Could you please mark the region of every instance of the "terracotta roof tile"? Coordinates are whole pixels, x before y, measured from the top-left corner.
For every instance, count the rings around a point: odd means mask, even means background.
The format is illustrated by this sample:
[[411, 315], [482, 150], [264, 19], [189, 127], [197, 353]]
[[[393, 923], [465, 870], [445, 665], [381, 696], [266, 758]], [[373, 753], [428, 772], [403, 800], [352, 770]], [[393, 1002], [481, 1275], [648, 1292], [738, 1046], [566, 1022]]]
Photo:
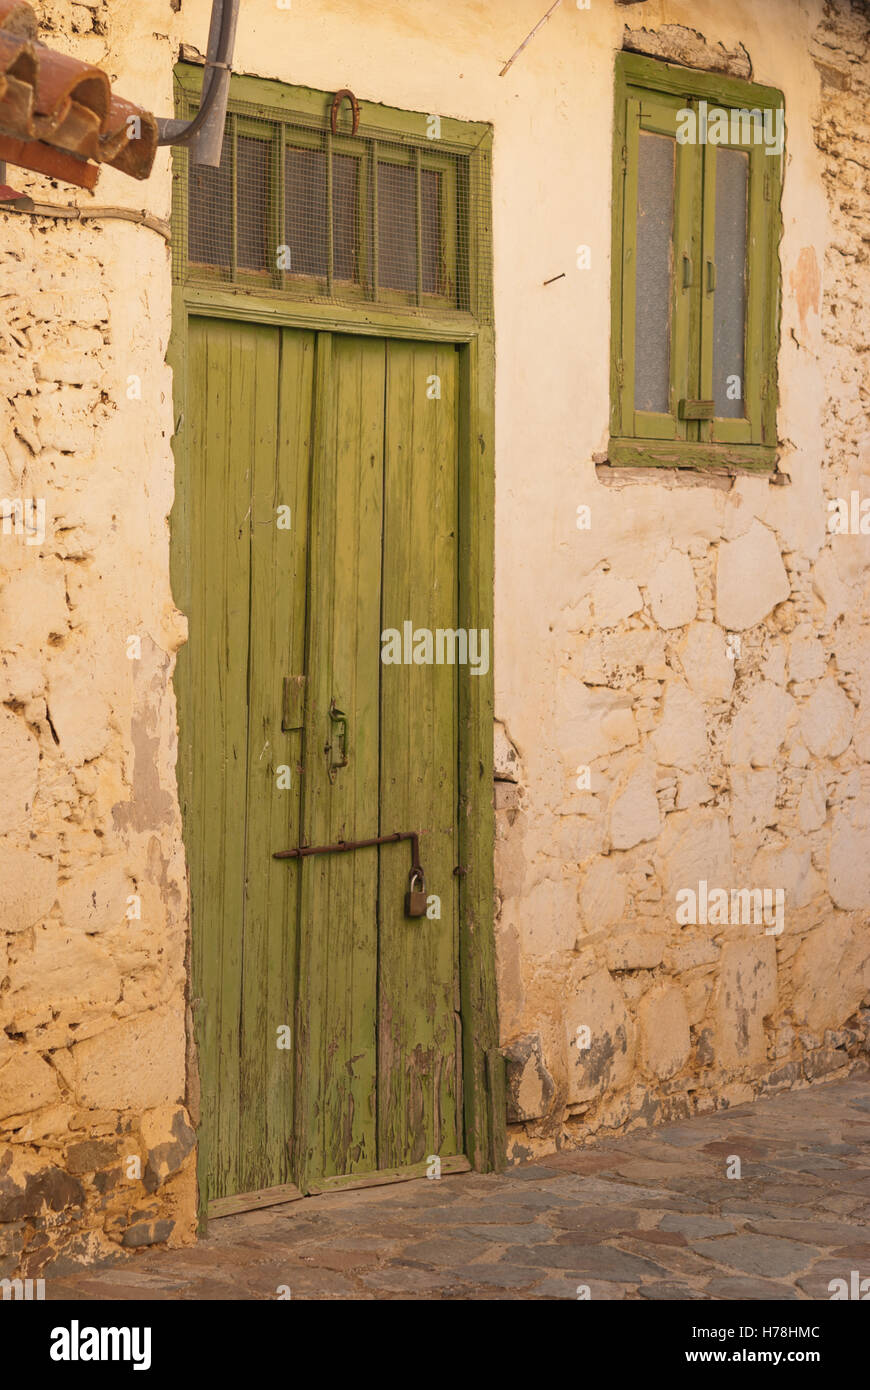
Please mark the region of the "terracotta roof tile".
[[158, 126], [152, 114], [112, 94], [108, 76], [99, 68], [58, 53], [36, 41], [36, 17], [24, 0], [0, 0], [0, 158], [87, 188], [94, 188], [101, 163], [106, 163], [135, 178], [144, 179], [150, 174], [157, 148]]

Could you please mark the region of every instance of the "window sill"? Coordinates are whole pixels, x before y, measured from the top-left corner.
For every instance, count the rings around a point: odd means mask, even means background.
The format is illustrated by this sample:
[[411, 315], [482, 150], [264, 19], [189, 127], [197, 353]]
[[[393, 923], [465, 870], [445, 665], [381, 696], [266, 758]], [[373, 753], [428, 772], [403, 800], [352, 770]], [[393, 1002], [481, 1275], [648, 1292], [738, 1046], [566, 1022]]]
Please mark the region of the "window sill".
[[779, 477], [775, 472], [778, 459], [777, 448], [767, 445], [708, 444], [695, 442], [610, 438], [607, 457], [600, 461], [613, 468], [676, 469], [708, 474], [766, 473]]

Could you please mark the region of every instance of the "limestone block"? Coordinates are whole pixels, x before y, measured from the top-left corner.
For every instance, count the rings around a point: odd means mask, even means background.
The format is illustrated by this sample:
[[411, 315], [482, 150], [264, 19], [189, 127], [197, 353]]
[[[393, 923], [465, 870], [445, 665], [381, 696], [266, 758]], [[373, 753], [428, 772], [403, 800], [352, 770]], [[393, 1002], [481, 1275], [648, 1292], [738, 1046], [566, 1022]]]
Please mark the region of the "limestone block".
[[45, 680], [42, 668], [25, 654], [20, 653], [16, 655], [5, 657], [0, 666], [0, 703], [29, 701], [44, 693]]
[[697, 772], [679, 778], [677, 791], [676, 808], [682, 810], [707, 803], [713, 799], [714, 791], [702, 774]]
[[104, 750], [110, 737], [109, 718], [109, 706], [100, 689], [97, 671], [85, 662], [56, 669], [52, 673], [49, 686], [49, 705], [62, 752], [71, 764], [78, 765], [98, 757]]
[[644, 1067], [655, 1076], [666, 1079], [676, 1074], [685, 1064], [689, 1056], [691, 1045], [688, 1016], [683, 992], [677, 985], [669, 984], [652, 991], [643, 997], [638, 1008], [638, 1024], [641, 1047], [641, 1056]]
[[862, 699], [857, 716], [853, 732], [853, 747], [858, 757], [864, 762], [870, 762], [870, 699]]
[[37, 783], [39, 756], [38, 744], [21, 717], [5, 707], [0, 712], [0, 767], [2, 771], [2, 795], [0, 799], [0, 834], [20, 825], [30, 814]]
[[609, 970], [616, 971], [630, 971], [642, 969], [653, 969], [661, 964], [667, 940], [666, 935], [632, 927], [626, 927], [616, 931], [608, 938], [605, 948], [605, 959]]
[[55, 1018], [78, 1021], [97, 1009], [109, 1009], [121, 996], [121, 977], [117, 967], [99, 944], [84, 935], [51, 923], [36, 929], [32, 949], [21, 948], [9, 963], [10, 986], [6, 1001], [14, 1031], [23, 1032]]
[[757, 1065], [766, 1059], [764, 1018], [773, 1012], [777, 1003], [776, 949], [773, 937], [762, 936], [757, 939], [727, 942], [723, 948], [716, 990], [716, 1035], [715, 1050], [718, 1064], [727, 1068]]
[[820, 683], [801, 712], [800, 728], [803, 741], [814, 757], [837, 757], [848, 747], [851, 740], [855, 716], [854, 706], [834, 678], [830, 677]]
[[66, 927], [82, 933], [98, 933], [126, 924], [125, 914], [128, 894], [131, 890], [122, 855], [105, 857], [81, 871], [60, 885], [58, 897], [63, 921]]
[[759, 767], [770, 766], [775, 762], [777, 754], [796, 715], [796, 705], [793, 699], [772, 682], [763, 681], [755, 689], [735, 717], [728, 743], [728, 759], [733, 764]]
[[731, 841], [728, 817], [721, 811], [707, 809], [693, 812], [676, 812], [669, 816], [657, 847], [657, 857], [661, 863], [666, 911], [673, 920], [676, 912], [676, 894], [680, 889], [692, 888], [694, 892], [702, 878], [712, 887], [730, 888], [733, 876]]
[[54, 861], [42, 857], [31, 850], [26, 850], [10, 845], [0, 844], [0, 929], [13, 933], [23, 931], [39, 922], [50, 912], [56, 896], [57, 868]]
[[164, 1006], [146, 1014], [129, 1018], [71, 1047], [75, 1090], [78, 1101], [87, 1107], [139, 1111], [182, 1100], [185, 1081], [185, 1041], [183, 1012], [181, 1007]]
[[[714, 983], [712, 975], [701, 975], [689, 979], [686, 983], [684, 996], [686, 1012], [690, 1027], [696, 1027], [701, 1024], [707, 1013], [709, 1001], [713, 991]], [[707, 1028], [703, 1031], [711, 1041], [709, 1064], [713, 1061], [712, 1046], [712, 1029]], [[700, 1065], [705, 1065], [699, 1055], [698, 1061]]]
[[682, 682], [674, 680], [666, 689], [663, 704], [663, 716], [652, 737], [652, 744], [659, 763], [686, 771], [696, 770], [708, 755], [707, 723], [703, 705], [696, 695]]
[[716, 585], [716, 619], [726, 630], [743, 631], [761, 622], [774, 607], [789, 597], [790, 585], [776, 537], [766, 526], [755, 519], [747, 531], [733, 540], [721, 543], [718, 555]]
[[649, 629], [635, 629], [624, 632], [612, 632], [594, 635], [583, 644], [577, 674], [586, 683], [592, 685], [606, 685], [614, 689], [623, 688], [641, 679], [664, 679], [669, 673], [665, 659], [664, 642], [661, 634]]
[[825, 549], [820, 554], [813, 569], [813, 590], [825, 605], [826, 610], [824, 628], [829, 629], [842, 616], [847, 612], [850, 602], [850, 590], [839, 577], [833, 555], [830, 549]]
[[819, 828], [824, 824], [827, 814], [827, 790], [825, 778], [817, 771], [810, 771], [803, 785], [798, 805], [798, 822], [801, 830], [806, 833]]
[[602, 715], [600, 725], [602, 738], [605, 742], [607, 754], [638, 743], [639, 736], [634, 714], [629, 707], [618, 707]]
[[69, 625], [69, 610], [67, 606], [64, 568], [61, 562], [52, 557], [38, 557], [35, 548], [27, 553], [32, 558], [26, 566], [6, 579], [0, 592], [0, 630], [3, 634], [4, 646], [21, 648], [30, 655], [37, 652], [53, 634], [65, 634]]
[[665, 560], [655, 568], [650, 577], [648, 587], [653, 617], [660, 627], [668, 629], [684, 626], [695, 618], [698, 605], [693, 566], [688, 555], [672, 549]]
[[60, 1100], [60, 1092], [57, 1077], [51, 1066], [35, 1053], [23, 1054], [17, 1053], [0, 1065], [0, 1122], [14, 1116], [28, 1114]]
[[789, 637], [788, 675], [789, 681], [797, 683], [818, 679], [824, 674], [826, 666], [824, 651], [822, 644], [808, 625], [800, 625]]
[[731, 825], [735, 836], [757, 832], [776, 822], [777, 773], [771, 768], [756, 769], [736, 767], [731, 771]]
[[752, 862], [748, 886], [765, 888], [782, 889], [785, 895], [786, 931], [788, 931], [788, 913], [806, 906], [824, 890], [824, 880], [813, 866], [810, 848], [795, 838], [784, 846], [766, 846], [757, 852]]
[[542, 1042], [539, 1034], [533, 1034], [515, 1040], [501, 1049], [506, 1061], [507, 1117], [509, 1123], [520, 1123], [545, 1117], [549, 1111], [555, 1090], [555, 1084], [544, 1062]]
[[710, 622], [693, 622], [678, 645], [677, 650], [687, 681], [697, 697], [705, 701], [720, 701], [729, 699], [735, 678], [734, 661], [728, 658], [725, 635], [720, 627]]
[[795, 991], [793, 1010], [795, 1020], [817, 1033], [826, 1028], [839, 1028], [858, 1008], [870, 985], [870, 937], [864, 928], [838, 916], [824, 921], [805, 938], [794, 958], [792, 975]]
[[572, 949], [577, 936], [579, 912], [577, 901], [577, 879], [567, 874], [563, 877], [541, 879], [526, 891], [520, 922], [522, 949], [525, 956], [548, 956], [555, 952]]
[[627, 695], [601, 687], [591, 687], [578, 680], [571, 671], [562, 670], [558, 673], [556, 688], [556, 732], [559, 745], [574, 764], [589, 764], [599, 758], [617, 752], [627, 741], [637, 742], [638, 736]]
[[761, 671], [764, 678], [770, 680], [779, 685], [786, 685], [786, 654], [784, 646], [779, 643], [771, 647], [762, 665]]
[[864, 807], [853, 804], [838, 808], [835, 813], [831, 837], [828, 877], [828, 891], [836, 906], [845, 910], [863, 910], [870, 907], [870, 815]]
[[661, 822], [660, 812], [656, 791], [654, 768], [644, 760], [635, 759], [616, 781], [611, 798], [609, 812], [609, 828], [611, 843], [616, 849], [628, 849], [644, 841], [653, 839], [658, 835]]
[[634, 1066], [635, 1050], [635, 1030], [627, 1009], [624, 996], [608, 972], [603, 969], [583, 980], [574, 998], [569, 1001], [565, 1013], [565, 1031], [567, 1051], [568, 1089], [568, 1104], [579, 1103], [628, 1083]]
[[581, 918], [589, 931], [599, 930], [610, 926], [621, 919], [625, 905], [625, 880], [618, 872], [616, 860], [612, 857], [598, 857], [585, 872], [580, 887], [579, 898]]
[[518, 752], [507, 732], [505, 725], [497, 719], [494, 724], [494, 773], [497, 780], [516, 782], [520, 781], [520, 760]]
[[612, 627], [642, 609], [642, 599], [637, 585], [613, 571], [608, 571], [596, 577], [591, 590], [592, 611], [595, 624], [601, 627]]
[[[689, 937], [667, 947], [664, 954], [664, 964], [669, 971], [676, 974], [714, 964], [720, 957], [721, 947], [706, 934], [697, 938]], [[702, 930], [707, 933], [708, 929], [704, 926]]]
[[166, 1105], [148, 1111], [141, 1117], [140, 1132], [147, 1151], [147, 1158], [143, 1179], [146, 1190], [152, 1192], [181, 1169], [188, 1156], [195, 1148], [196, 1138], [185, 1109], [174, 1105]]

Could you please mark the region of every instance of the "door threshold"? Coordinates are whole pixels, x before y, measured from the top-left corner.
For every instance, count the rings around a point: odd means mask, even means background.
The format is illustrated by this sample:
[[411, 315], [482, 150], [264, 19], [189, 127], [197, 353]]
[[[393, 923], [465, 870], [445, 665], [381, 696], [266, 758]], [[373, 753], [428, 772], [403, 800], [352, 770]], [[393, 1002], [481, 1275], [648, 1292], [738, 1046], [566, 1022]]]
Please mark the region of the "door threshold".
[[285, 1184], [269, 1188], [215, 1199], [208, 1203], [207, 1214], [209, 1220], [241, 1213], [299, 1200], [306, 1194], [293, 1184]]
[[[375, 1171], [370, 1173], [341, 1175], [326, 1178], [311, 1184], [305, 1192], [291, 1184], [215, 1199], [208, 1203], [207, 1215], [210, 1220], [297, 1201], [302, 1199], [426, 1178], [430, 1169], [431, 1163], [427, 1160], [417, 1164]], [[441, 1158], [441, 1177], [473, 1171], [472, 1166], [464, 1155]]]
[[[365, 1174], [351, 1174], [325, 1178], [308, 1186], [306, 1196], [320, 1196], [339, 1191], [367, 1188], [423, 1178], [427, 1177], [431, 1164], [426, 1160], [417, 1164], [401, 1167], [379, 1170]], [[462, 1173], [471, 1171], [471, 1164], [463, 1154], [440, 1159], [440, 1167], [441, 1175]]]

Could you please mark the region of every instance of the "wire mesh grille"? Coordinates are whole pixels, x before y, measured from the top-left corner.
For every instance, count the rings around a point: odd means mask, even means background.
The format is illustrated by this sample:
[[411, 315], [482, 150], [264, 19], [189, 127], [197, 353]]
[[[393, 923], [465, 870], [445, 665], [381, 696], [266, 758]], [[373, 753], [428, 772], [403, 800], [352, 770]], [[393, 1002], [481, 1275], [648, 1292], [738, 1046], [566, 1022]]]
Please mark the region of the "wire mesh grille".
[[318, 124], [309, 116], [267, 111], [257, 105], [233, 103], [228, 118], [219, 168], [190, 165], [187, 153], [182, 153], [176, 184], [175, 274], [187, 283], [244, 287], [268, 294], [347, 303], [367, 302], [469, 312], [484, 320], [490, 316], [473, 267], [489, 263], [488, 152], [446, 147], [426, 137], [427, 117], [420, 116], [421, 137], [360, 127], [356, 135], [331, 133], [328, 118]]

